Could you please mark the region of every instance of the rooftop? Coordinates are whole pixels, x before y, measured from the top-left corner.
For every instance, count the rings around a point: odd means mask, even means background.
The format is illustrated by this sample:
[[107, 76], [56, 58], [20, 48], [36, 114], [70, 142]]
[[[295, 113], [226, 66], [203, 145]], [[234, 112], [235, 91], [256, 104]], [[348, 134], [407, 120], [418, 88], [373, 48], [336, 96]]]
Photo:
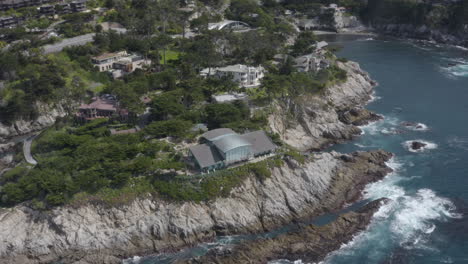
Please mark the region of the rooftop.
[[92, 58], [95, 60], [105, 60], [111, 58], [122, 56], [122, 52], [116, 52], [114, 53], [105, 53], [95, 57]]
[[269, 151], [275, 149], [276, 147], [271, 140], [266, 134], [264, 131], [260, 130], [248, 133], [242, 135], [252, 146], [253, 151], [255, 155]]
[[231, 150], [241, 147], [247, 146], [251, 146], [251, 145], [243, 136], [236, 134], [232, 134], [221, 137], [215, 141], [214, 140], [214, 144], [217, 148], [217, 149], [223, 153], [227, 153]]
[[229, 135], [236, 134], [232, 129], [226, 128], [221, 128], [217, 129], [211, 130], [203, 134], [202, 133], [202, 137], [209, 141], [214, 141], [222, 137]]
[[215, 147], [210, 147], [209, 145], [205, 144], [200, 144], [202, 145], [198, 145], [190, 147], [190, 150], [193, 155], [197, 161], [199, 165], [203, 168], [212, 166], [219, 162], [223, 160], [221, 156], [219, 154]]
[[248, 71], [249, 67], [245, 65], [239, 64], [235, 65], [233, 65], [219, 68], [217, 69], [218, 71], [231, 72], [244, 72]]
[[117, 101], [114, 97], [110, 96], [103, 96], [101, 97], [94, 97], [92, 102], [89, 104], [83, 104], [78, 108], [81, 109], [95, 109], [113, 111], [117, 111]]
[[208, 28], [209, 30], [213, 30], [215, 29], [220, 30], [231, 24], [237, 24], [247, 28], [250, 26], [246, 23], [239, 21], [227, 20], [223, 20], [225, 21], [222, 21], [214, 23], [209, 23]]

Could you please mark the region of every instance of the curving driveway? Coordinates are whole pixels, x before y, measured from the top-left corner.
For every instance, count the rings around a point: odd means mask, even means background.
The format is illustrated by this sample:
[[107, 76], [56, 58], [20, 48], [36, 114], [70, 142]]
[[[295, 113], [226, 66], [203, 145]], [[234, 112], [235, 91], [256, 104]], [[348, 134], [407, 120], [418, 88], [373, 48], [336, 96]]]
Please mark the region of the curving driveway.
[[37, 136], [35, 135], [25, 139], [23, 143], [23, 151], [26, 162], [32, 165], [36, 165], [38, 164], [31, 154], [31, 146], [33, 139]]

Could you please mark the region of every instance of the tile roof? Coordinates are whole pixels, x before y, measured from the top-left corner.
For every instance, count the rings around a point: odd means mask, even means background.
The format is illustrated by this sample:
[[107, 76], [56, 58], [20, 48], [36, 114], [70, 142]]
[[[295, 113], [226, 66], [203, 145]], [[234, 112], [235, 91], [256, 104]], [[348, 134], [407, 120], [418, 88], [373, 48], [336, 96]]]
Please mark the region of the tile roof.
[[113, 111], [117, 111], [117, 101], [113, 99], [109, 98], [94, 97], [93, 100], [94, 101], [89, 104], [83, 104], [78, 108], [81, 109], [95, 109]]

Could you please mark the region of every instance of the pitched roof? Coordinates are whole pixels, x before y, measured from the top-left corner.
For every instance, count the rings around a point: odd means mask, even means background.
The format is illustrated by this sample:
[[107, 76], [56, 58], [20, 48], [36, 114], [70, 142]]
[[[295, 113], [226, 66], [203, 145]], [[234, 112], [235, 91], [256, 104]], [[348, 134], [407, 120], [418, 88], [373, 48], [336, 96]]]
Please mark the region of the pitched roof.
[[232, 129], [226, 128], [219, 128], [217, 129], [211, 130], [203, 134], [202, 133], [202, 137], [209, 141], [213, 141], [216, 140], [221, 137], [229, 135], [236, 134]]
[[222, 158], [219, 154], [215, 147], [210, 147], [209, 145], [205, 144], [201, 144], [199, 145], [193, 146], [189, 148], [190, 151], [198, 163], [201, 168], [204, 168], [212, 166], [216, 164], [221, 161], [222, 161]]
[[257, 131], [256, 131], [244, 134], [243, 136], [252, 146], [252, 150], [253, 148], [254, 155], [274, 150], [276, 147], [272, 142], [270, 138], [266, 135], [264, 131], [260, 130], [259, 130]]
[[96, 109], [100, 110], [117, 111], [117, 101], [114, 99], [110, 97], [106, 97], [102, 96], [104, 97], [97, 97], [93, 98], [93, 102], [89, 104], [83, 104], [78, 108], [81, 109]]

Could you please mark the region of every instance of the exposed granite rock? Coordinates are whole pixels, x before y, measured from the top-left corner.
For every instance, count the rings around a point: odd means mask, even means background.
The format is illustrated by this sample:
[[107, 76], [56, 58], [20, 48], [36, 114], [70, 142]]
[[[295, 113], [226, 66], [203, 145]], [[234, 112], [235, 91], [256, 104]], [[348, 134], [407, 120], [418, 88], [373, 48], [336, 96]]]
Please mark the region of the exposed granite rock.
[[451, 32], [446, 28], [432, 28], [425, 25], [399, 24], [393, 24], [376, 24], [372, 27], [378, 32], [384, 34], [406, 39], [407, 38], [425, 40], [430, 41], [434, 41], [440, 43], [446, 44], [463, 46], [468, 47], [468, 25], [465, 26], [464, 30], [457, 32]]
[[[269, 125], [273, 132], [278, 133], [283, 141], [292, 146], [300, 150], [305, 151], [312, 149], [322, 149], [331, 144], [353, 139], [355, 136], [360, 135], [361, 131], [356, 125], [344, 122], [340, 118], [340, 113], [344, 113], [364, 104], [370, 100], [376, 82], [370, 79], [369, 75], [361, 69], [357, 63], [353, 62], [348, 62], [344, 63], [338, 62], [338, 66], [346, 71], [348, 77], [346, 82], [329, 87], [323, 94], [304, 96], [295, 101], [291, 101], [284, 103], [276, 103], [274, 114], [269, 116]], [[368, 112], [368, 116], [372, 115]]]
[[193, 264], [204, 263], [221, 263], [225, 264], [250, 263], [267, 263], [272, 260], [285, 259], [292, 261], [300, 259], [308, 263], [315, 263], [325, 258], [327, 254], [335, 250], [339, 249], [341, 245], [350, 241], [356, 233], [363, 231], [371, 221], [374, 214], [381, 206], [389, 200], [384, 198], [372, 202], [361, 208], [355, 212], [350, 212], [342, 215], [332, 222], [323, 226], [317, 226], [311, 225], [300, 227], [294, 232], [283, 234], [274, 238], [260, 239], [244, 243], [233, 248], [229, 248], [226, 250], [215, 250], [211, 251], [205, 256], [186, 261], [177, 262], [178, 264], [187, 263]]
[[220, 198], [215, 201], [204, 203], [170, 203], [154, 198], [141, 198], [128, 205], [117, 208], [108, 208], [97, 205], [90, 205], [79, 208], [60, 207], [50, 212], [37, 212], [23, 206], [7, 209], [0, 209], [0, 263], [46, 263], [59, 260], [65, 263], [119, 263], [116, 259], [128, 256], [169, 250], [197, 243], [214, 237], [216, 233], [259, 232], [271, 229], [301, 218], [314, 216], [341, 208], [345, 204], [358, 200], [364, 185], [382, 178], [392, 170], [384, 164], [392, 155], [383, 151], [375, 151], [343, 155], [335, 152], [315, 154], [312, 161], [301, 164], [289, 159], [282, 167], [273, 169], [271, 177], [263, 181], [251, 176], [227, 198]]
[[17, 148], [17, 144], [13, 142], [11, 142], [4, 144], [0, 144], [0, 177], [7, 168], [11, 167], [14, 162], [14, 156], [16, 152]]
[[354, 108], [350, 110], [339, 114], [339, 120], [346, 124], [351, 124], [357, 126], [361, 126], [383, 119], [383, 117], [368, 110], [363, 108]]
[[18, 120], [11, 124], [7, 124], [0, 119], [0, 142], [3, 142], [14, 137], [36, 132], [52, 125], [55, 123], [57, 117], [62, 117], [66, 115], [64, 108], [60, 105], [50, 106], [43, 104], [37, 103], [35, 107], [39, 113], [38, 117], [33, 120]]

